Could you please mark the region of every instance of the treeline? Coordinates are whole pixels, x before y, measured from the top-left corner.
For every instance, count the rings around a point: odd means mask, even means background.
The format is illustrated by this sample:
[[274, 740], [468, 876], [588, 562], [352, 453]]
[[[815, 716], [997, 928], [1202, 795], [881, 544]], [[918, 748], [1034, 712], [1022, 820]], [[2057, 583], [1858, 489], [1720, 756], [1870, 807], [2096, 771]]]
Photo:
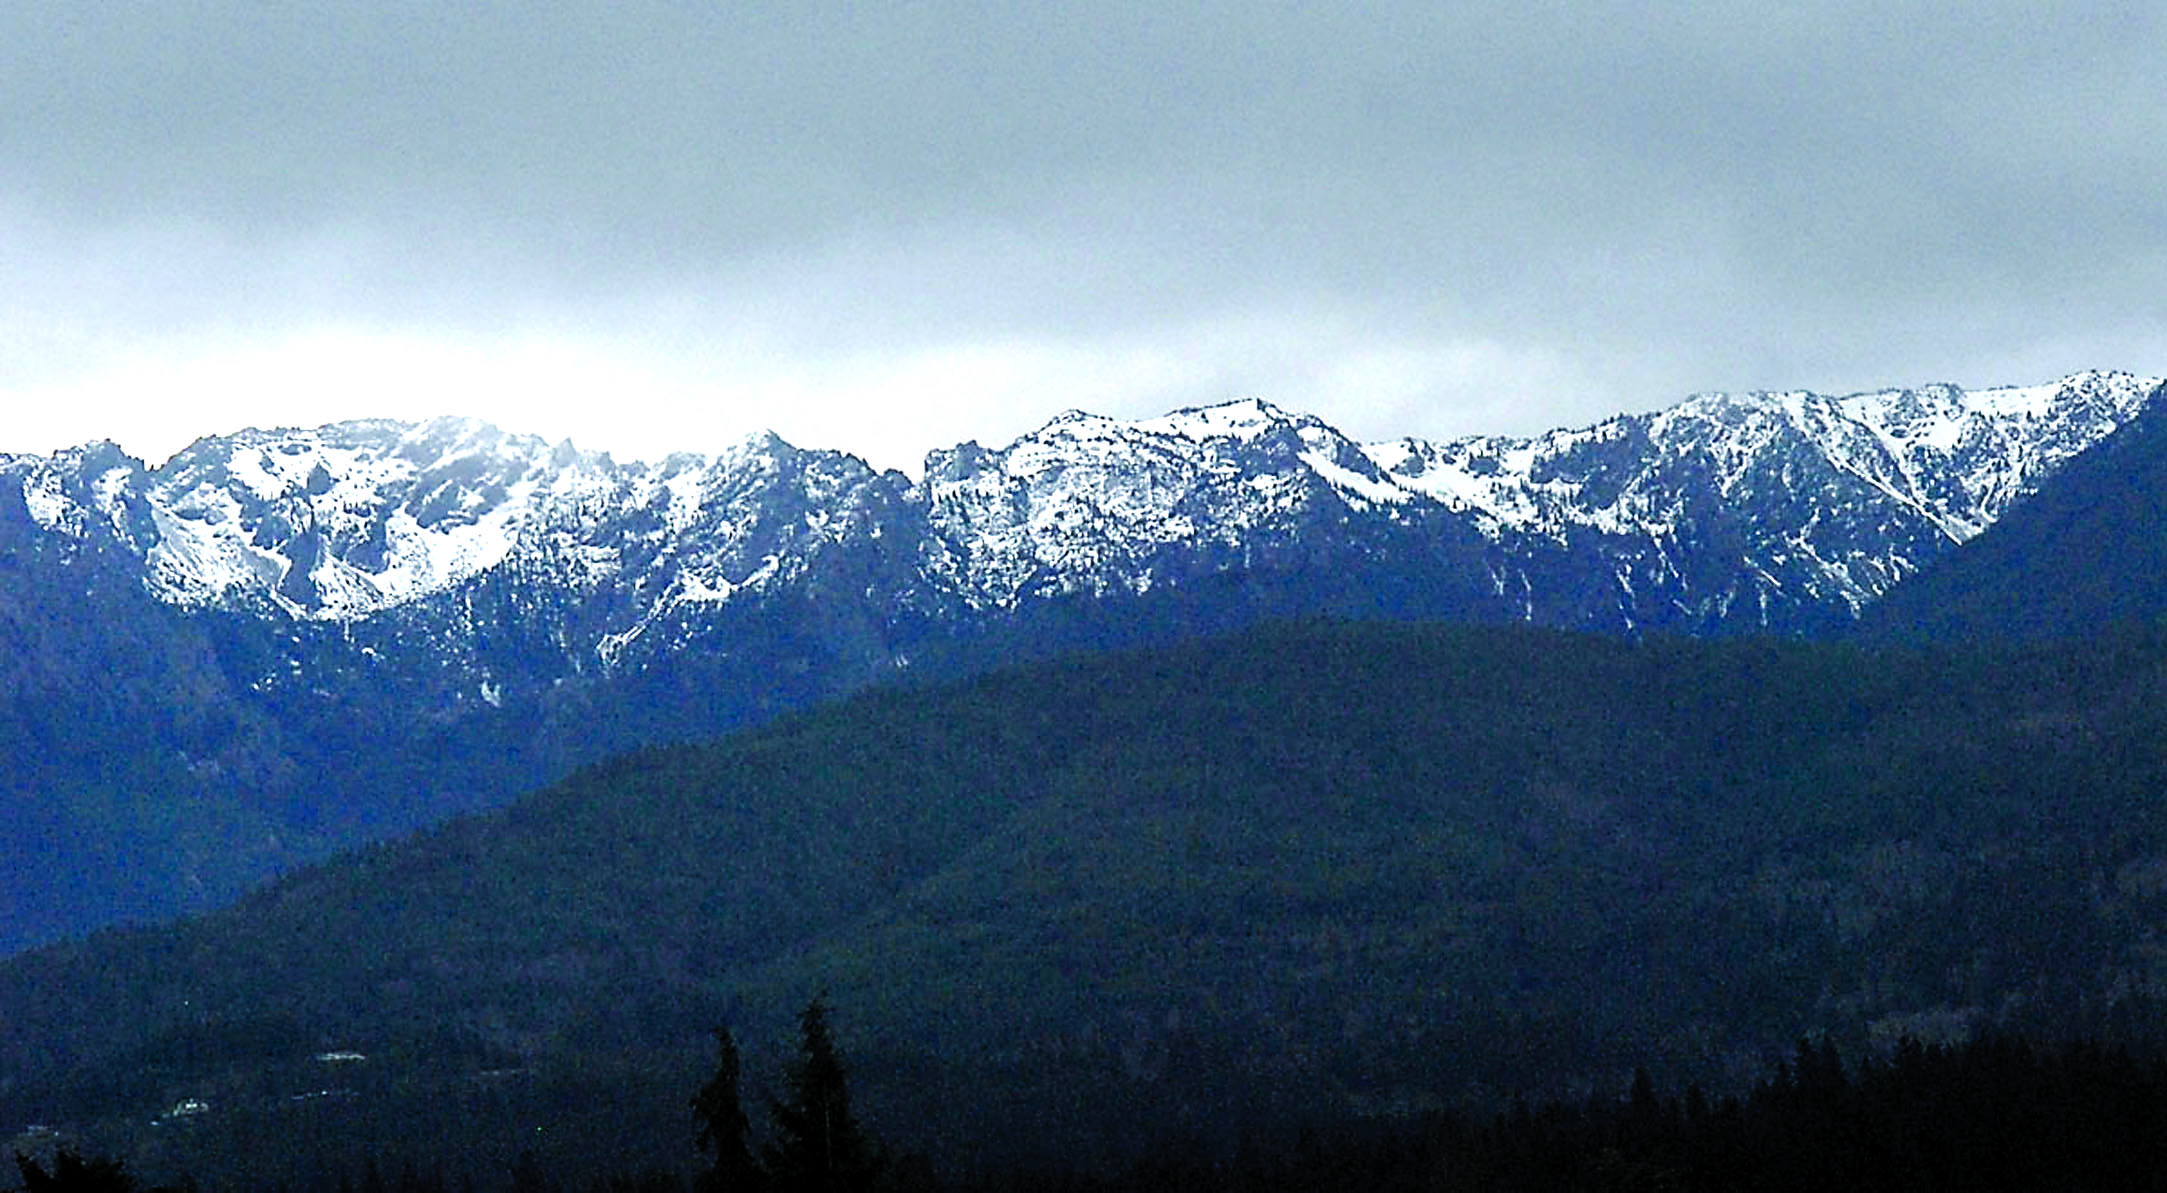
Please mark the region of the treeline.
[[[830, 1032], [826, 1003], [817, 1000], [801, 1014], [799, 1052], [779, 1096], [766, 1099], [768, 1131], [757, 1134], [741, 1100], [739, 1056], [731, 1033], [719, 1031], [716, 1069], [691, 1099], [685, 1128], [697, 1138], [707, 1161], [689, 1174], [665, 1166], [576, 1179], [550, 1172], [526, 1155], [507, 1172], [447, 1174], [406, 1165], [391, 1177], [371, 1158], [338, 1184], [339, 1193], [444, 1193], [506, 1188], [519, 1193], [1043, 1193], [1157, 1193], [1301, 1193], [1427, 1191], [1691, 1190], [2156, 1189], [2167, 1187], [2167, 1059], [2090, 1044], [2050, 1046], [1992, 1033], [1963, 1044], [1927, 1045], [1907, 1039], [1887, 1054], [1848, 1063], [1829, 1041], [1803, 1042], [1770, 1076], [1742, 1094], [1712, 1096], [1697, 1085], [1665, 1093], [1640, 1069], [1627, 1090], [1483, 1115], [1463, 1112], [1315, 1124], [1290, 1133], [1234, 1139], [1139, 1120], [1134, 1130], [1155, 1140], [1140, 1157], [1103, 1165], [1084, 1155], [1061, 1167], [938, 1176], [923, 1160], [896, 1153], [866, 1131], [851, 1109], [847, 1068]], [[139, 1185], [121, 1164], [61, 1151], [52, 1163], [17, 1155], [25, 1193], [133, 1193]]]
[[[1450, 1112], [1411, 1122], [1349, 1127], [1214, 1151], [1200, 1140], [1168, 1148], [1114, 1176], [1069, 1181], [1068, 1193], [1101, 1193], [1177, 1189], [1191, 1193], [1376, 1191], [1751, 1190], [1764, 1191], [1987, 1189], [2128, 1190], [2167, 1188], [2167, 1061], [2092, 1045], [2047, 1047], [2014, 1037], [1989, 1035], [1961, 1045], [1929, 1046], [1906, 1040], [1888, 1056], [1847, 1064], [1828, 1042], [1799, 1044], [1795, 1057], [1746, 1094], [1713, 1098], [1696, 1086], [1665, 1095], [1641, 1069], [1626, 1092], [1573, 1103], [1521, 1104], [1492, 1118]], [[1023, 1177], [1000, 1186], [1004, 1191], [1046, 1187]]]

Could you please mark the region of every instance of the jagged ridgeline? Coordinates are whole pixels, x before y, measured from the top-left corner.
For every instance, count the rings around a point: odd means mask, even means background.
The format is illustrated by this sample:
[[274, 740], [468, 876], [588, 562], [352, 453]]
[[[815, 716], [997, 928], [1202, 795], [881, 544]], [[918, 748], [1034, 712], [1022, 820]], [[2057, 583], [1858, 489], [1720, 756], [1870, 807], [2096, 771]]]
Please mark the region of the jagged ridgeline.
[[[49, 948], [0, 967], [0, 1122], [62, 1123], [143, 1173], [192, 1165], [207, 1181], [230, 1151], [275, 1135], [298, 1181], [311, 1150], [506, 1165], [525, 1147], [558, 1172], [693, 1163], [687, 1109], [721, 1020], [752, 1041], [788, 1038], [788, 1015], [822, 990], [831, 997], [861, 1111], [878, 1134], [949, 1162], [1118, 1154], [1154, 1135], [1624, 1087], [1636, 1063], [1669, 1085], [1739, 1083], [1805, 1033], [1828, 1031], [1854, 1056], [1905, 1035], [1946, 1039], [1998, 1025], [2035, 1034], [2158, 1035], [2163, 979], [2151, 934], [2167, 898], [2167, 647], [2158, 633], [2047, 647], [1878, 652], [1801, 642], [1642, 640], [1518, 629], [1313, 623], [1001, 672], [959, 685], [864, 695], [711, 744], [650, 749], [589, 769], [514, 804], [298, 873], [198, 921]], [[153, 1130], [144, 1121], [193, 1100], [210, 1108]], [[365, 1054], [330, 1077], [320, 1053]]]
[[708, 736], [897, 676], [953, 677], [1006, 661], [1219, 631], [1267, 617], [1320, 613], [1640, 632], [1815, 634], [1844, 627], [1891, 586], [1969, 538], [2151, 402], [2157, 380], [2088, 372], [2049, 385], [1972, 391], [1943, 386], [1835, 398], [1801, 393], [1698, 397], [1673, 408], [1534, 437], [1357, 443], [1322, 422], [1251, 401], [1128, 422], [1072, 413], [998, 451], [967, 444], [929, 457], [922, 481], [764, 435], [713, 456], [630, 464], [467, 422], [366, 423], [210, 437], [154, 468], [106, 446], [0, 460], [0, 808], [0, 954], [108, 923], [218, 906], [258, 879], [333, 850], [495, 804], [621, 748]]

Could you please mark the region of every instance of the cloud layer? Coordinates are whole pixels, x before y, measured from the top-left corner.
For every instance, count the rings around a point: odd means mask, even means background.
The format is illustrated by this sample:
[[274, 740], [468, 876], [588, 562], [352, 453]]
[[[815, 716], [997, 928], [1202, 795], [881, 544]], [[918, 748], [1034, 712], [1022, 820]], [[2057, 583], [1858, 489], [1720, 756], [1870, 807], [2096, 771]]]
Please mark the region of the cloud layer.
[[2167, 87], [2157, 67], [2167, 30], [2152, 6], [1499, 4], [814, 5], [202, 3], [10, 6], [0, 27], [0, 388], [10, 407], [0, 450], [107, 435], [151, 456], [242, 423], [454, 411], [630, 453], [712, 448], [757, 427], [908, 468], [926, 448], [972, 437], [998, 442], [1071, 405], [1126, 415], [1256, 393], [1370, 436], [1533, 430], [1666, 403], [1693, 389], [2041, 380], [2085, 366], [2160, 370], [2167, 355]]

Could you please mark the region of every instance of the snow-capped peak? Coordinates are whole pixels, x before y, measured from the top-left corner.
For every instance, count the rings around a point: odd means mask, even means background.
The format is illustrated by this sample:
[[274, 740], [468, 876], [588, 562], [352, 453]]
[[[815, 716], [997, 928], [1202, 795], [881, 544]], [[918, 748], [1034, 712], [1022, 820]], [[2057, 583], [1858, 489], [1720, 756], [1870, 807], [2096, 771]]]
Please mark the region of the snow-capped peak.
[[1309, 420], [1288, 413], [1260, 398], [1246, 398], [1208, 406], [1184, 408], [1156, 418], [1137, 420], [1127, 425], [1142, 433], [1180, 436], [1200, 443], [1221, 440], [1248, 443], [1278, 430]]
[[[1612, 559], [1620, 598], [1701, 625], [1749, 594], [1856, 608], [1938, 551], [1978, 533], [2064, 461], [2136, 414], [2161, 383], [2120, 373], [2079, 373], [2050, 385], [1968, 390], [1946, 384], [1830, 397], [1801, 391], [1699, 395], [1671, 408], [1523, 438], [1401, 439], [1359, 446], [1319, 420], [1252, 398], [1126, 421], [1072, 410], [997, 451], [970, 444], [929, 454], [923, 482], [875, 472], [853, 456], [799, 449], [763, 433], [718, 452], [627, 464], [469, 420], [363, 421], [207, 438], [150, 471], [107, 448], [0, 461], [41, 530], [79, 539], [107, 526], [141, 561], [148, 590], [173, 605], [273, 609], [298, 619], [350, 622], [466, 589], [501, 571], [575, 593], [618, 592], [628, 604], [592, 629], [619, 652], [653, 625], [816, 576], [827, 554], [859, 552], [884, 579], [849, 582], [891, 605], [1005, 607], [1047, 592], [1144, 591], [1178, 576], [1310, 556], [1320, 542], [1362, 527], [1400, 542], [1487, 543], [1483, 567], [1503, 593], [1521, 568], [1522, 616], [1542, 617], [1525, 572], [1536, 558]], [[1737, 555], [1707, 563], [1711, 543]]]

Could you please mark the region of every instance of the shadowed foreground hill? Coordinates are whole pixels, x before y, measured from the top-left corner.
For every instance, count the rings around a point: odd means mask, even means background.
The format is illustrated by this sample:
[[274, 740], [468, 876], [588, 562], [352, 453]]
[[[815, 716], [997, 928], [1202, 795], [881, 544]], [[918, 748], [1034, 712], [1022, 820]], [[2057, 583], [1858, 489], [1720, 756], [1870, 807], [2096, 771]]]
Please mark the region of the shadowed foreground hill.
[[[56, 1122], [149, 1171], [282, 1173], [235, 1159], [272, 1131], [294, 1177], [366, 1148], [449, 1164], [500, 1164], [529, 1149], [568, 1172], [690, 1162], [685, 1104], [720, 1020], [754, 1040], [784, 1038], [785, 1015], [823, 989], [833, 998], [872, 1126], [946, 1164], [1122, 1154], [1155, 1136], [1535, 1094], [1619, 1090], [1636, 1062], [1668, 1080], [1743, 1081], [1804, 1032], [1825, 1030], [1861, 1049], [1908, 1034], [1948, 1039], [1994, 1023], [2037, 1033], [2153, 1034], [2166, 971], [2148, 934], [2167, 898], [2167, 637], [2136, 634], [2087, 647], [1909, 654], [1762, 641], [1634, 643], [1545, 632], [1306, 623], [1154, 651], [1018, 669], [950, 688], [876, 693], [713, 744], [631, 754], [493, 812], [308, 870], [202, 920], [45, 949], [0, 967], [0, 1127]], [[154, 1129], [143, 1124], [188, 1098], [212, 1108]]]

